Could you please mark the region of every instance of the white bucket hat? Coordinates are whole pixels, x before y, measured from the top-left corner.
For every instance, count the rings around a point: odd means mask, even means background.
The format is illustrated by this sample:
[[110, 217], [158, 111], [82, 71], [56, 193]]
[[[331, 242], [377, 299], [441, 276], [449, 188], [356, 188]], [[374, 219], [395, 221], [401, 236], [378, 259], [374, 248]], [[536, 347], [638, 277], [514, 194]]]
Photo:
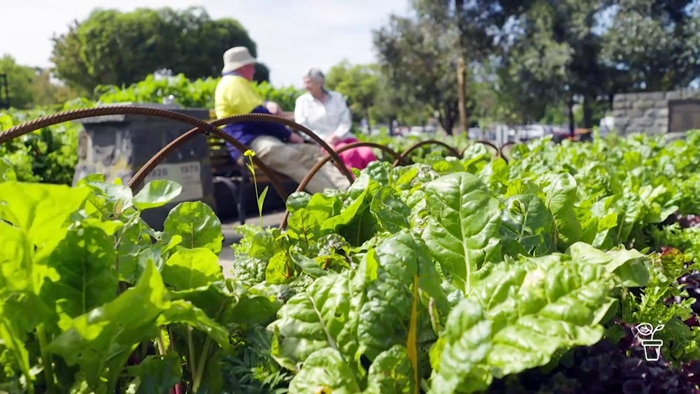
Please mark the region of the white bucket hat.
[[242, 46], [230, 48], [226, 51], [223, 56], [224, 65], [222, 73], [230, 72], [249, 64], [256, 64], [256, 59], [252, 56], [247, 48]]

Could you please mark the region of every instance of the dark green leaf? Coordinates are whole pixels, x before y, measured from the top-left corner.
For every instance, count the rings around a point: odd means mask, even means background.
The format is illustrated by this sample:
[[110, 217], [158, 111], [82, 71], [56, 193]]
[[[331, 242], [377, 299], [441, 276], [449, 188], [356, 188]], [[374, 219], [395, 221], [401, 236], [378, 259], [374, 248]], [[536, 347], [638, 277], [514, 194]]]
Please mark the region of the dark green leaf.
[[79, 365], [84, 374], [89, 388], [98, 392], [104, 390], [105, 385], [114, 385], [116, 379], [131, 353], [140, 342], [156, 337], [158, 333], [157, 318], [170, 307], [169, 298], [161, 277], [153, 262], [150, 262], [136, 286], [127, 290], [114, 300], [85, 314], [73, 319], [70, 329], [54, 339], [49, 346], [48, 350], [62, 357], [70, 365]]
[[116, 255], [113, 239], [102, 230], [98, 228], [72, 228], [51, 254], [43, 257], [43, 264], [55, 270], [58, 275], [56, 279], [47, 279], [41, 290], [41, 295], [47, 304], [54, 304], [61, 320], [61, 326], [67, 330], [72, 324], [72, 319], [87, 313], [93, 309], [114, 300], [117, 296], [118, 275], [116, 271]]
[[162, 271], [163, 279], [167, 286], [171, 286], [177, 290], [183, 290], [206, 286], [211, 282], [222, 281], [224, 279], [219, 259], [211, 250], [201, 247], [190, 249], [182, 249], [176, 252], [172, 255], [166, 261]]
[[313, 353], [307, 358], [301, 371], [294, 377], [290, 383], [290, 392], [295, 393], [326, 393], [349, 394], [361, 393], [360, 387], [352, 370], [339, 352], [332, 348], [324, 348]]
[[169, 353], [168, 355], [162, 356], [148, 356], [137, 365], [128, 367], [127, 370], [131, 376], [139, 377], [137, 394], [169, 394], [173, 386], [181, 381], [182, 374], [181, 361], [178, 355], [174, 353]]
[[379, 224], [383, 229], [392, 233], [396, 233], [402, 229], [410, 227], [409, 219], [411, 210], [399, 197], [392, 187], [382, 187], [379, 191], [372, 199], [370, 207], [371, 212], [376, 218]]
[[552, 214], [542, 201], [536, 195], [528, 194], [513, 196], [506, 201], [506, 206], [502, 216], [502, 232], [510, 242], [505, 243], [509, 246], [516, 244], [509, 249], [515, 251], [519, 245], [528, 256], [538, 256], [547, 254], [555, 251], [556, 228]]
[[426, 191], [431, 216], [423, 237], [435, 259], [439, 262], [443, 270], [467, 295], [470, 291], [472, 274], [486, 262], [495, 262], [501, 260], [501, 251], [499, 234], [501, 213], [497, 200], [491, 197], [488, 190], [478, 177], [462, 172], [441, 177], [427, 184]]
[[213, 320], [219, 316], [209, 316], [203, 311], [195, 306], [190, 302], [182, 300], [176, 300], [171, 302], [169, 308], [160, 315], [158, 321], [158, 326], [164, 326], [175, 323], [183, 324], [201, 331], [205, 333], [217, 342], [220, 346], [226, 350], [230, 347], [228, 336], [228, 332], [225, 327]]

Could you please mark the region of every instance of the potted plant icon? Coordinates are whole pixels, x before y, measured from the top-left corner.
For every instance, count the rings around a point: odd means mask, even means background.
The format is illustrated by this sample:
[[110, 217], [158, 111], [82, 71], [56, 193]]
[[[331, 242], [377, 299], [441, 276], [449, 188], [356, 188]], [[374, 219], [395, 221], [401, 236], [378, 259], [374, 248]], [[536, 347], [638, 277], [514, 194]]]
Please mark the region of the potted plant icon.
[[636, 328], [639, 335], [643, 337], [648, 337], [648, 339], [644, 339], [640, 338], [641, 345], [644, 347], [645, 353], [645, 359], [648, 361], [658, 361], [661, 354], [661, 347], [663, 344], [663, 340], [653, 338], [654, 334], [664, 328], [663, 324], [658, 325], [655, 329], [650, 323], [642, 323], [636, 326]]

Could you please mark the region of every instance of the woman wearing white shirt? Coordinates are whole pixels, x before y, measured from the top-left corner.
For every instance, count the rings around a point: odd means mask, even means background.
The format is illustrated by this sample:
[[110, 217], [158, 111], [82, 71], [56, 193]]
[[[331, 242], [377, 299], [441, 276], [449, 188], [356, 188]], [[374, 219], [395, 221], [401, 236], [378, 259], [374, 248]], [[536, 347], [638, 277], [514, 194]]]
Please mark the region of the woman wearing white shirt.
[[[294, 115], [295, 122], [305, 126], [313, 131], [336, 150], [343, 146], [358, 141], [351, 131], [352, 122], [350, 111], [343, 96], [338, 92], [328, 90], [324, 88], [325, 76], [319, 69], [313, 68], [304, 76], [304, 82], [307, 92], [296, 99]], [[377, 160], [371, 147], [357, 147], [338, 154], [348, 168], [365, 169], [370, 162]]]

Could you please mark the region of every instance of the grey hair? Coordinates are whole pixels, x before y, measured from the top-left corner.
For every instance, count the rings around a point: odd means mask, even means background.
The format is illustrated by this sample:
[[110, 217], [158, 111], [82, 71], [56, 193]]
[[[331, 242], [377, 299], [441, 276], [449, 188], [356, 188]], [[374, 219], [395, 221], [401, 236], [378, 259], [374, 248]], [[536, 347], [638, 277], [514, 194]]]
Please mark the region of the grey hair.
[[313, 80], [322, 84], [324, 84], [325, 80], [325, 77], [323, 72], [318, 68], [312, 68], [308, 70], [308, 71], [305, 75], [305, 77], [307, 77]]

